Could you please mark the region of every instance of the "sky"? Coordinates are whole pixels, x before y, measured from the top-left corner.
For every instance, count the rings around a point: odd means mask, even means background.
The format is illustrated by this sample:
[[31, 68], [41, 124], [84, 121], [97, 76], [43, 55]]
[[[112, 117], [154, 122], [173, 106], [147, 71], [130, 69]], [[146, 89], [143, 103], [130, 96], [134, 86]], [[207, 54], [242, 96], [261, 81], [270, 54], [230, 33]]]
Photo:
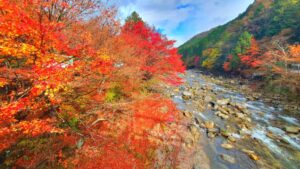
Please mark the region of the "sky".
[[116, 3], [119, 8], [120, 16], [121, 20], [123, 20], [134, 11], [138, 12], [141, 17], [151, 26], [153, 26], [163, 34], [167, 35], [168, 39], [172, 40], [176, 40], [175, 46], [179, 46], [197, 34], [208, 30], [219, 25], [224, 24], [238, 16], [240, 13], [244, 12], [247, 8], [255, 0], [116, 0]]

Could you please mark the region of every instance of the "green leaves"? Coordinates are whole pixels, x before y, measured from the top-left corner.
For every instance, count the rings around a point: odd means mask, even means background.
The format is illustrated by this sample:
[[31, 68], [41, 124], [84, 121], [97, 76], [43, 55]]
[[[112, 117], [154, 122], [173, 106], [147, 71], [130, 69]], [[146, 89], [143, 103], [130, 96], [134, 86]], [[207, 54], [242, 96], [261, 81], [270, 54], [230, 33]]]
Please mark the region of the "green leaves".
[[121, 89], [119, 87], [115, 87], [110, 89], [109, 89], [106, 94], [105, 97], [105, 101], [108, 102], [113, 102], [119, 99], [120, 99], [120, 98], [122, 94]]
[[132, 14], [126, 18], [125, 22], [127, 23], [131, 22], [132, 23], [142, 22], [140, 21], [144, 22], [143, 21], [142, 19], [136, 11], [132, 12]]
[[204, 50], [202, 54], [205, 58], [204, 63], [203, 61], [202, 66], [206, 68], [211, 69], [214, 67], [215, 63], [217, 60], [220, 55], [221, 57], [221, 53], [220, 49], [216, 48], [210, 48], [205, 50]]

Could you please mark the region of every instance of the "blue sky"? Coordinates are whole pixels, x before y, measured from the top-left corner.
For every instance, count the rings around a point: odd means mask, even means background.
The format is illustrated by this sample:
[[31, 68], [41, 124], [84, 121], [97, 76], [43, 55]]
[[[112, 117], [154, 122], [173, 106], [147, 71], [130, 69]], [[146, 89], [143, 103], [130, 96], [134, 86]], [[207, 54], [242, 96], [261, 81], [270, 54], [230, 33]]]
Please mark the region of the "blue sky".
[[241, 13], [247, 9], [247, 7], [255, 0], [115, 0], [118, 7], [119, 5], [120, 17], [123, 21], [132, 11], [137, 11], [140, 15], [149, 25], [154, 26], [158, 29], [170, 39], [177, 41], [176, 46], [180, 45], [198, 33], [209, 30], [214, 27], [225, 23], [235, 18]]

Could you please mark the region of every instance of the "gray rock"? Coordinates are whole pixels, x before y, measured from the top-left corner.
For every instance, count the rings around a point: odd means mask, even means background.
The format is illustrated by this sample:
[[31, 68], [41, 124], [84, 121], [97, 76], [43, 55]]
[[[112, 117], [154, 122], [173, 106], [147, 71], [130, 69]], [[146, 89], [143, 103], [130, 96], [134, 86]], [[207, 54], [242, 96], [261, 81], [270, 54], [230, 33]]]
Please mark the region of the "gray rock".
[[225, 154], [222, 154], [220, 155], [223, 160], [227, 162], [232, 164], [236, 163], [236, 162], [235, 158], [229, 155]]

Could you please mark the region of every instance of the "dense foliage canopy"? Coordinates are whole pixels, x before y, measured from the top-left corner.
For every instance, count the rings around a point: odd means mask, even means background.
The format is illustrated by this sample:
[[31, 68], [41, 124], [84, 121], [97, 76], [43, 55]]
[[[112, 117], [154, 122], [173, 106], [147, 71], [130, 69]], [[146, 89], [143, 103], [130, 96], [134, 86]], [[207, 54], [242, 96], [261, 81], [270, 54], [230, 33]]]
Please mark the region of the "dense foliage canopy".
[[[0, 0], [0, 149], [0, 158], [1, 168], [17, 167], [22, 168], [150, 168], [154, 165], [163, 165], [156, 162], [156, 154], [159, 147], [163, 147], [166, 142], [162, 139], [167, 139], [173, 132], [167, 126], [176, 124], [177, 110], [173, 103], [159, 94], [161, 89], [159, 84], [180, 84], [178, 73], [184, 73], [184, 68], [173, 42], [168, 40], [141, 21], [133, 22], [129, 19], [123, 27], [115, 18], [116, 10], [96, 0]], [[165, 157], [175, 153], [175, 148], [174, 152], [164, 153]]]

